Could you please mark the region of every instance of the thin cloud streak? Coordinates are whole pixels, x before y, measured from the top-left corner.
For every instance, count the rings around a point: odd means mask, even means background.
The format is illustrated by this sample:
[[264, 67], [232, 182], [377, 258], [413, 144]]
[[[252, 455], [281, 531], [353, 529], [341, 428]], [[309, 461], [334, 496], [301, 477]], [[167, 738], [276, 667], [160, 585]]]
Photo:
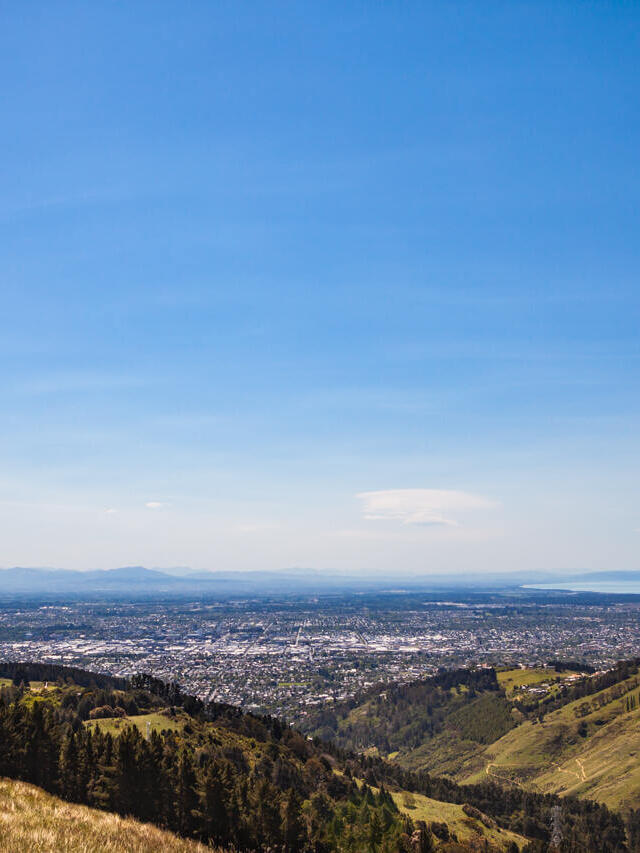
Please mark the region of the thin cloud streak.
[[471, 511], [492, 509], [497, 506], [496, 502], [485, 497], [457, 490], [417, 489], [392, 489], [359, 493], [356, 497], [362, 501], [362, 510], [364, 518], [371, 521], [396, 521], [404, 525], [416, 525], [457, 527], [461, 524], [456, 516]]

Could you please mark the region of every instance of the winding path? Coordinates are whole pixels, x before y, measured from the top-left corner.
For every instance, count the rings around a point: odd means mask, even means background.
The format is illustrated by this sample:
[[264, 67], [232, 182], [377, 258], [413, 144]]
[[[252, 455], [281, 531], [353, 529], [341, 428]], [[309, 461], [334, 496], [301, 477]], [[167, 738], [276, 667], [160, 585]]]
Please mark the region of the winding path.
[[501, 776], [492, 772], [491, 769], [493, 767], [500, 767], [504, 769], [508, 769], [510, 767], [517, 767], [517, 765], [498, 765], [494, 762], [489, 762], [486, 766], [485, 771], [487, 775], [498, 780], [502, 782], [507, 782], [516, 786], [521, 787], [517, 782], [506, 777]]
[[582, 760], [579, 758], [575, 758], [575, 760], [578, 765], [580, 772], [573, 771], [562, 768], [557, 762], [553, 762], [553, 766], [557, 768], [558, 772], [568, 774], [575, 777], [579, 782], [584, 782], [589, 781], [585, 771]]
[[[583, 761], [579, 758], [574, 758], [577, 764], [580, 772], [563, 769], [556, 761], [551, 764], [556, 768], [558, 772], [570, 775], [576, 778], [578, 782], [585, 782], [589, 781], [584, 768]], [[485, 768], [486, 775], [502, 782], [506, 782], [521, 787], [518, 783], [511, 779], [499, 775], [493, 772], [491, 768], [496, 767], [506, 769], [519, 767], [519, 765], [499, 765], [494, 762], [488, 762]]]

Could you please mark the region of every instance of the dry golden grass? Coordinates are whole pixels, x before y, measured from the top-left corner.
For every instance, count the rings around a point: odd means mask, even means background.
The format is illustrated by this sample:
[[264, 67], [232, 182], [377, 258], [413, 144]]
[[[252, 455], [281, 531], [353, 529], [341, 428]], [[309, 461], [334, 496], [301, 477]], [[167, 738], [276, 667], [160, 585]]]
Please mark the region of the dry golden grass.
[[185, 840], [153, 826], [60, 800], [31, 785], [0, 778], [0, 850], [4, 853], [159, 853], [164, 850], [173, 853], [213, 853], [212, 849], [198, 843]]

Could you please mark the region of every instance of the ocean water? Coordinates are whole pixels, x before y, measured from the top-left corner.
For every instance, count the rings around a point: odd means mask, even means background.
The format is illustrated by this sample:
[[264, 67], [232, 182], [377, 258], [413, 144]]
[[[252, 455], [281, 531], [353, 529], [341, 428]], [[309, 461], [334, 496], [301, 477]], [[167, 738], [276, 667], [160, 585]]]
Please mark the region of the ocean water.
[[636, 595], [640, 594], [640, 581], [613, 581], [592, 581], [560, 582], [552, 584], [533, 584], [523, 585], [523, 588], [547, 590], [562, 590], [580, 592], [609, 593], [612, 594], [632, 594]]

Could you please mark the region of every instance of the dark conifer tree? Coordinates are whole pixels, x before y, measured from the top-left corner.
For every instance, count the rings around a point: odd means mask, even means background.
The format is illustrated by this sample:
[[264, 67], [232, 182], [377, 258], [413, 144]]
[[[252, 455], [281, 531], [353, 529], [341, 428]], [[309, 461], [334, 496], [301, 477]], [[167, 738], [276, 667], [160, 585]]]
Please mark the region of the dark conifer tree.
[[79, 762], [77, 740], [74, 732], [71, 730], [63, 741], [60, 758], [61, 778], [60, 785], [62, 796], [66, 799], [76, 802], [79, 801]]
[[136, 727], [126, 727], [117, 739], [115, 753], [115, 778], [117, 811], [124, 815], [138, 816], [137, 808], [138, 804], [139, 783], [138, 770], [138, 740], [140, 736]]
[[198, 805], [198, 797], [196, 791], [196, 778], [191, 758], [186, 749], [182, 749], [178, 759], [176, 776], [175, 816], [177, 829], [183, 836], [189, 836], [193, 834], [195, 826], [194, 814]]
[[416, 828], [414, 835], [415, 840], [414, 849], [417, 853], [431, 853], [435, 850], [435, 846], [432, 834], [424, 821], [417, 821]]
[[301, 808], [301, 801], [295, 789], [291, 788], [285, 802], [283, 820], [283, 837], [285, 850], [289, 853], [296, 853], [304, 849], [306, 838], [306, 828], [303, 820]]
[[152, 730], [149, 743], [150, 761], [156, 775], [153, 785], [156, 808], [162, 822], [166, 825], [174, 825], [174, 818], [173, 789], [170, 768], [170, 761], [165, 750], [165, 743], [161, 735], [157, 731]]
[[98, 730], [95, 739], [96, 768], [90, 798], [90, 803], [106, 810], [115, 810], [117, 806], [117, 792], [116, 769], [113, 740], [110, 734], [100, 735]]
[[201, 810], [203, 834], [205, 839], [210, 839], [218, 843], [222, 843], [229, 837], [229, 824], [227, 811], [229, 795], [217, 764], [211, 761], [205, 775], [201, 795]]
[[90, 729], [85, 729], [83, 726], [79, 731], [77, 736], [79, 745], [78, 790], [79, 801], [83, 803], [88, 802], [95, 766], [95, 759], [93, 745], [93, 735]]
[[259, 843], [264, 846], [279, 847], [282, 843], [282, 837], [280, 811], [280, 795], [278, 790], [265, 779], [259, 785], [257, 791], [257, 801], [259, 820]]
[[372, 851], [376, 851], [381, 843], [383, 834], [383, 830], [380, 818], [377, 811], [374, 810], [369, 821], [369, 829], [368, 838], [369, 846]]

